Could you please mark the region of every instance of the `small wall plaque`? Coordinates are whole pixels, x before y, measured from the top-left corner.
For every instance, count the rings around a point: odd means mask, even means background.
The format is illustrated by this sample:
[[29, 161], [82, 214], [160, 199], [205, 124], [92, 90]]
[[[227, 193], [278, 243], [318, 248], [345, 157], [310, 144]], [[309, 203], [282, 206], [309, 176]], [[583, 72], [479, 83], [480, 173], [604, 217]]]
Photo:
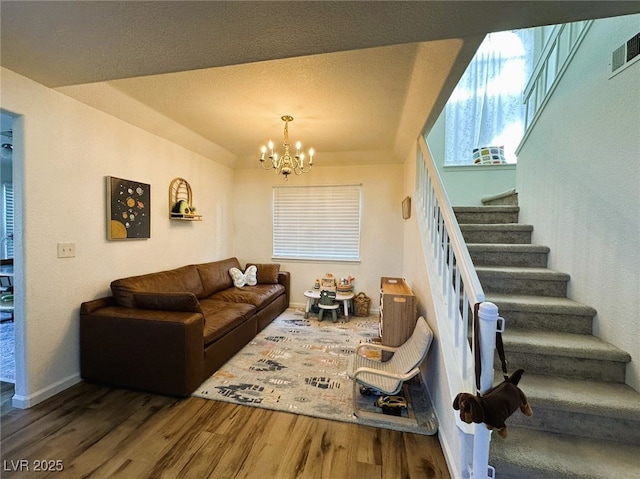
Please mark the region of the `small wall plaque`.
[[410, 218], [411, 214], [411, 198], [412, 197], [408, 196], [402, 201], [402, 213], [403, 219], [407, 219]]

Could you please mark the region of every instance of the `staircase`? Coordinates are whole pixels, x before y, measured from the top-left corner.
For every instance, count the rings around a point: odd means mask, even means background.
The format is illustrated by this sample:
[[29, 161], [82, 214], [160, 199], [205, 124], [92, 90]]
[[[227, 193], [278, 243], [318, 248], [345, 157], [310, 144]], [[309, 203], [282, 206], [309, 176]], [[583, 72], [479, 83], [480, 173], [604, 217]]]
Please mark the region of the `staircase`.
[[[535, 413], [530, 418], [517, 412], [507, 421], [509, 437], [503, 439], [493, 434], [489, 463], [496, 468], [496, 479], [597, 478], [625, 479], [640, 477], [640, 394], [624, 384], [626, 365], [631, 355], [591, 335], [596, 310], [566, 298], [569, 275], [546, 268], [549, 248], [531, 244], [532, 226], [518, 224], [518, 206], [454, 207], [461, 229], [488, 301], [495, 303], [506, 322], [506, 330], [503, 335], [505, 351], [510, 373], [521, 367], [525, 373], [519, 385], [527, 396]], [[500, 371], [499, 362], [495, 363], [495, 370]], [[496, 374], [496, 380], [502, 380], [501, 374]]]

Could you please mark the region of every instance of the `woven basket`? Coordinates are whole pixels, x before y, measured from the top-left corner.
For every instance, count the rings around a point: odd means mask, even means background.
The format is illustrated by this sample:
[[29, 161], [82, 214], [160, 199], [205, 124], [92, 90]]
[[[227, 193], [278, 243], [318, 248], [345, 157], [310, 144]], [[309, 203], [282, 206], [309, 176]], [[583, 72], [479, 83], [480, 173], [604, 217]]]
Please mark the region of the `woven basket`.
[[369, 315], [369, 310], [371, 302], [371, 298], [367, 297], [364, 292], [360, 292], [353, 298], [354, 310], [354, 315], [358, 317], [365, 317]]

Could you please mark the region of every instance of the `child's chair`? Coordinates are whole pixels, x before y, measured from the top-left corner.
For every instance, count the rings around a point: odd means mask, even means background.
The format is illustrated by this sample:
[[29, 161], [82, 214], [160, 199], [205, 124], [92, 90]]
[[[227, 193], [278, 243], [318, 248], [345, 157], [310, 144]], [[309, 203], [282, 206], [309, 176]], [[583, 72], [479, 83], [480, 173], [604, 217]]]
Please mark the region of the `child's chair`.
[[319, 313], [318, 320], [321, 321], [323, 320], [323, 314], [325, 310], [331, 310], [333, 322], [336, 323], [337, 321], [337, 309], [339, 308], [339, 304], [335, 303], [336, 293], [333, 291], [322, 290], [320, 293], [320, 299], [318, 305], [319, 309]]

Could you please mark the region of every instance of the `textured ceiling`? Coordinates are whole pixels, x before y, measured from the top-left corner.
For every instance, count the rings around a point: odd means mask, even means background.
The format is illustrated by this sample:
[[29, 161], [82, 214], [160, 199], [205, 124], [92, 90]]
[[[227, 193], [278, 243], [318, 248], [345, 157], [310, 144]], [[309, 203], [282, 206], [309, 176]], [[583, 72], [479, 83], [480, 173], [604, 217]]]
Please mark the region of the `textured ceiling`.
[[638, 2], [544, 2], [386, 1], [335, 2], [289, 1], [282, 2], [96, 1], [13, 2], [0, 1], [2, 66], [235, 168], [255, 166], [259, 146], [271, 138], [278, 144], [282, 139], [281, 115], [289, 114], [296, 118], [290, 127], [291, 137], [317, 149], [317, 164], [395, 162], [405, 159], [397, 148], [401, 128], [417, 136], [427, 117], [435, 115], [486, 32], [639, 12]]

